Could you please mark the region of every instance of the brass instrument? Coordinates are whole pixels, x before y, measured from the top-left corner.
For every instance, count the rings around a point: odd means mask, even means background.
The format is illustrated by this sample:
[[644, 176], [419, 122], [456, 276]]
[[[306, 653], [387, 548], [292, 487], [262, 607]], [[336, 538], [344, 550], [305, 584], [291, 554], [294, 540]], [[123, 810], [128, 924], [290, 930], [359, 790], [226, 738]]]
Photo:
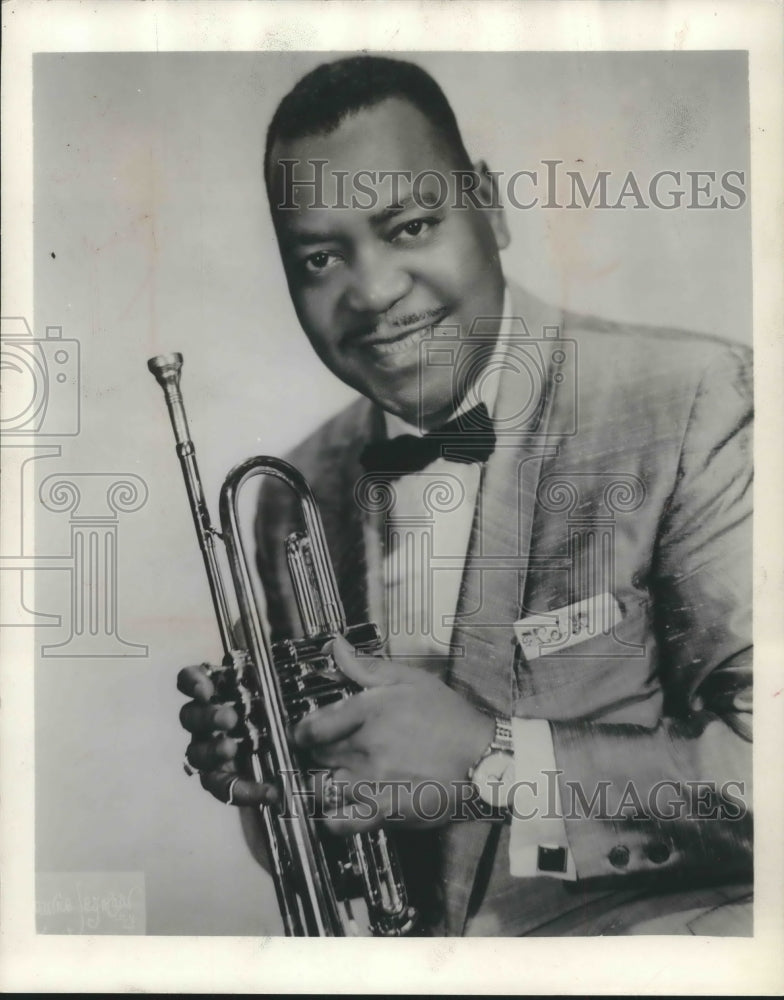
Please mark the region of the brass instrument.
[[[358, 690], [337, 668], [332, 658], [320, 652], [329, 638], [341, 633], [358, 648], [372, 650], [380, 641], [375, 624], [347, 625], [316, 502], [306, 481], [294, 467], [280, 459], [261, 455], [240, 463], [227, 475], [220, 493], [221, 534], [211, 525], [180, 390], [181, 353], [150, 358], [147, 365], [164, 391], [193, 518], [207, 574], [224, 653], [221, 686], [234, 693], [243, 718], [242, 735], [252, 779], [276, 783], [285, 775], [280, 805], [259, 806], [263, 833], [286, 935], [297, 936], [342, 936], [360, 932], [351, 899], [364, 898], [370, 934], [395, 937], [415, 932], [417, 913], [409, 904], [395, 851], [383, 831], [340, 838], [330, 835], [303, 805], [309, 800], [307, 778], [286, 738], [286, 728], [313, 709], [351, 695]], [[253, 592], [249, 564], [239, 529], [238, 499], [242, 486], [263, 474], [285, 481], [298, 498], [306, 531], [294, 533], [285, 540], [288, 564], [302, 623], [304, 636], [270, 644]], [[224, 541], [247, 649], [237, 649], [233, 636], [233, 622], [215, 548], [216, 536]]]

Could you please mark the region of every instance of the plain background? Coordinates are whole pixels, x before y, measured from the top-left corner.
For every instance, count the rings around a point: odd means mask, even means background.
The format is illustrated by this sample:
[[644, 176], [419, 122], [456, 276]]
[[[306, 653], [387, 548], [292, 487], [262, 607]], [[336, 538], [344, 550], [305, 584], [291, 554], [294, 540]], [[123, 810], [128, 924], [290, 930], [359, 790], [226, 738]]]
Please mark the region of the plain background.
[[[38, 55], [34, 63], [35, 333], [55, 324], [81, 343], [82, 430], [42, 473], [86, 471], [139, 474], [150, 488], [148, 503], [119, 523], [119, 618], [122, 637], [149, 646], [146, 659], [40, 660], [36, 670], [36, 862], [40, 872], [145, 872], [148, 934], [273, 934], [279, 926], [270, 884], [244, 848], [236, 818], [181, 773], [185, 736], [178, 728], [177, 668], [218, 654], [214, 623], [160, 392], [145, 368], [151, 354], [181, 349], [187, 359], [183, 384], [208, 496], [213, 504], [221, 480], [232, 463], [254, 452], [280, 453], [352, 396], [320, 365], [295, 321], [269, 223], [260, 171], [264, 130], [276, 103], [298, 77], [325, 57], [317, 53]], [[540, 169], [543, 158], [579, 161], [588, 180], [600, 169], [647, 179], [659, 170], [745, 170], [748, 187], [748, 108], [744, 53], [416, 53], [416, 61], [432, 72], [453, 104], [469, 150], [498, 170]], [[737, 210], [508, 211], [514, 241], [504, 260], [508, 273], [546, 299], [614, 318], [689, 327], [751, 342], [750, 207]], [[38, 610], [68, 615], [68, 592], [62, 573], [43, 573], [36, 597]], [[67, 551], [68, 537], [63, 516], [40, 512], [35, 528], [39, 552]], [[51, 628], [40, 641], [60, 641], [68, 631]]]

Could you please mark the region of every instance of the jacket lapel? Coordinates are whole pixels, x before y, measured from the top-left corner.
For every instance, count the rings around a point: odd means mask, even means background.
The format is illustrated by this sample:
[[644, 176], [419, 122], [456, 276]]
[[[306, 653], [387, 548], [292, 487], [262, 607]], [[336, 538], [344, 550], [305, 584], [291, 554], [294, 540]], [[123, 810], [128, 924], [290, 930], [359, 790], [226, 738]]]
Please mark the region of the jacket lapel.
[[[519, 616], [525, 590], [536, 495], [544, 457], [555, 452], [546, 435], [555, 395], [547, 355], [538, 342], [561, 326], [561, 313], [513, 287], [514, 322], [510, 358], [528, 358], [534, 365], [538, 349], [542, 364], [536, 399], [526, 399], [524, 393], [531, 392], [528, 376], [521, 377], [521, 365], [511, 366], [502, 373], [495, 412], [498, 441], [495, 451], [486, 464], [480, 488], [453, 633], [449, 683], [490, 714], [512, 715], [514, 642], [511, 625]], [[477, 868], [492, 825], [479, 820], [452, 824], [444, 829], [444, 879], [447, 933], [462, 935]], [[524, 414], [523, 426], [515, 426], [513, 414]]]
[[[510, 363], [501, 376], [495, 410], [497, 445], [483, 472], [453, 632], [449, 682], [489, 712], [510, 715], [512, 695], [512, 622], [516, 620], [523, 603], [537, 490], [544, 457], [555, 453], [555, 445], [548, 443], [547, 431], [555, 394], [546, 367], [540, 372], [535, 398], [523, 399], [523, 392], [532, 392], [530, 375], [521, 376], [521, 360], [532, 360], [534, 350], [543, 355], [538, 346], [544, 328], [552, 330], [559, 327], [560, 313], [515, 288], [513, 296], [515, 322], [510, 344]], [[522, 414], [520, 424], [514, 421], [515, 414]]]

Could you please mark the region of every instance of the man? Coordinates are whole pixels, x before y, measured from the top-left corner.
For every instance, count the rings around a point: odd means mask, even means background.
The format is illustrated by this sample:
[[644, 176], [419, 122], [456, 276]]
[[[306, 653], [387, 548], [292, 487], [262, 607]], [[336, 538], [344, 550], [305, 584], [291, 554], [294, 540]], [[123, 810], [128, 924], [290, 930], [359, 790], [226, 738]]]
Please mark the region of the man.
[[[365, 397], [321, 428], [290, 457], [311, 483], [320, 507], [350, 621], [376, 617], [387, 627], [384, 659], [358, 658], [342, 638], [332, 647], [337, 664], [366, 691], [307, 716], [293, 731], [295, 745], [345, 792], [341, 810], [323, 821], [338, 835], [387, 825], [396, 829], [431, 931], [452, 934], [620, 933], [635, 927], [697, 933], [702, 915], [747, 894], [750, 870], [749, 359], [745, 350], [707, 337], [614, 324], [564, 313], [536, 300], [504, 277], [499, 257], [510, 239], [492, 176], [484, 163], [471, 164], [446, 97], [422, 69], [394, 60], [359, 57], [318, 67], [281, 102], [269, 129], [264, 177], [292, 301], [301, 325], [326, 367]], [[273, 800], [272, 789], [235, 777], [233, 739], [213, 735], [236, 724], [234, 709], [212, 704], [213, 684], [202, 667], [182, 670], [179, 687], [194, 699], [183, 708], [182, 722], [193, 735], [187, 757], [215, 797], [242, 805]], [[275, 636], [295, 630], [296, 610], [280, 541], [297, 519], [294, 498], [272, 486], [263, 492], [258, 519], [259, 561]], [[464, 807], [466, 784], [489, 807], [482, 817]], [[454, 503], [432, 499], [435, 484], [452, 491]], [[367, 491], [375, 483], [388, 491], [386, 506]], [[651, 918], [681, 916], [652, 926]]]

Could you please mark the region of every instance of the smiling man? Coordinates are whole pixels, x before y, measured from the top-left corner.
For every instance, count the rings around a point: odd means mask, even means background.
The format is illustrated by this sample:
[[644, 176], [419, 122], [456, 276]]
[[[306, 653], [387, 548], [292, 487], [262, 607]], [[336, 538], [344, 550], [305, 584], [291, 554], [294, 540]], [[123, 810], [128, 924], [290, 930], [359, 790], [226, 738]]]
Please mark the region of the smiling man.
[[[290, 294], [301, 325], [325, 366], [364, 397], [302, 444], [290, 458], [309, 480], [319, 502], [349, 620], [378, 619], [386, 626], [383, 658], [357, 658], [343, 638], [331, 650], [342, 671], [366, 690], [343, 702], [316, 710], [297, 725], [292, 740], [314, 766], [328, 770], [346, 798], [326, 824], [339, 835], [386, 826], [396, 832], [414, 895], [433, 934], [620, 934], [633, 926], [696, 933], [703, 914], [749, 895], [751, 841], [750, 794], [749, 359], [745, 350], [709, 337], [605, 322], [565, 313], [530, 296], [505, 277], [499, 258], [509, 239], [493, 176], [483, 162], [471, 163], [445, 95], [428, 75], [409, 62], [362, 56], [320, 66], [281, 101], [268, 131], [264, 176]], [[223, 735], [237, 723], [234, 709], [212, 704], [213, 686], [203, 667], [182, 670], [179, 687], [192, 698], [181, 717], [193, 737], [187, 756], [215, 797], [242, 805], [274, 800], [275, 792], [235, 774], [235, 741]], [[281, 541], [298, 520], [293, 497], [273, 485], [263, 491], [258, 518], [259, 562], [274, 639], [296, 633], [298, 617]], [[380, 506], [367, 490], [376, 483], [387, 491]], [[482, 808], [466, 809], [466, 788]]]
[[[477, 316], [501, 317], [505, 284], [497, 252], [509, 242], [501, 211], [458, 208], [461, 178], [473, 170], [454, 126], [450, 137], [446, 124], [438, 128], [409, 100], [393, 94], [334, 122], [332, 129], [313, 135], [291, 135], [293, 126], [304, 127], [300, 116], [287, 116], [285, 102], [271, 127], [266, 166], [275, 223], [292, 300], [300, 321], [319, 357], [335, 375], [388, 411], [415, 425], [435, 426], [453, 414], [456, 390], [449, 366], [422, 367], [420, 345], [436, 324], [453, 324], [469, 332]], [[312, 107], [317, 115], [330, 113], [319, 101]], [[325, 128], [316, 117], [312, 126]], [[483, 187], [491, 183], [484, 172]]]

